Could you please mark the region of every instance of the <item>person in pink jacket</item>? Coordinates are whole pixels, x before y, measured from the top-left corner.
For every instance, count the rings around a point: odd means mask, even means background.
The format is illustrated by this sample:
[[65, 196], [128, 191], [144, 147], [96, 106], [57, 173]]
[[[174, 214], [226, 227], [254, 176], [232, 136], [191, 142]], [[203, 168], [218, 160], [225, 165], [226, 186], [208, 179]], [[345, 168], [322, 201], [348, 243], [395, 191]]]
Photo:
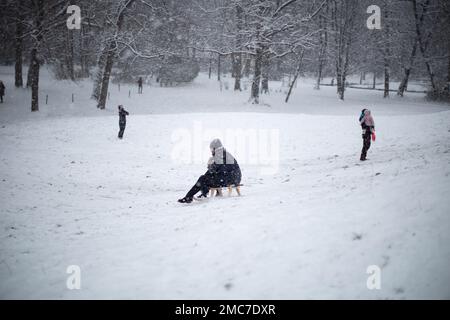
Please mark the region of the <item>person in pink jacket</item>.
[[369, 109], [363, 109], [360, 116], [359, 120], [362, 128], [363, 148], [362, 148], [360, 160], [363, 161], [368, 160], [366, 159], [367, 153], [371, 145], [371, 139], [375, 140], [375, 125], [374, 120]]

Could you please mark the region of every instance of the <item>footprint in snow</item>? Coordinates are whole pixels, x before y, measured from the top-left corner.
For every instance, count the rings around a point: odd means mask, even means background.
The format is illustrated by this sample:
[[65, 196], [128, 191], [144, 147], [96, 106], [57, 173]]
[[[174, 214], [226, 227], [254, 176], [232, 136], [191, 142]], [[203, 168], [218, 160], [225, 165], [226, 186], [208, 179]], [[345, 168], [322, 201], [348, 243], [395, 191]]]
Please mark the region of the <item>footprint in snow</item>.
[[404, 288], [398, 287], [400, 288], [394, 288], [394, 293], [397, 294], [403, 294], [405, 292]]
[[233, 287], [232, 283], [228, 283], [224, 285], [224, 288], [227, 290], [229, 290]]
[[362, 238], [362, 234], [358, 233], [353, 233], [353, 237], [352, 240], [354, 241], [363, 239]]

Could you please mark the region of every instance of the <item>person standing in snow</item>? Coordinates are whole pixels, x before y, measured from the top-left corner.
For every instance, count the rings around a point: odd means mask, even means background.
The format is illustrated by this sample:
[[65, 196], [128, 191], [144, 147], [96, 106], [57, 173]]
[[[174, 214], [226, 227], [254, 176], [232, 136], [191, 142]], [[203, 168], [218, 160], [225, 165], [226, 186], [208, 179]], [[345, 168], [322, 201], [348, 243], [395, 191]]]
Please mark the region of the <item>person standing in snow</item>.
[[371, 114], [371, 111], [367, 109], [363, 109], [359, 118], [359, 119], [362, 129], [363, 146], [360, 159], [361, 161], [365, 161], [366, 159], [367, 153], [371, 145], [371, 140], [372, 136], [375, 132], [375, 125], [374, 120]]
[[3, 103], [3, 98], [5, 94], [5, 87], [4, 83], [0, 80], [0, 102]]
[[125, 130], [126, 124], [126, 116], [130, 115], [129, 114], [123, 107], [124, 106], [120, 105], [118, 106], [119, 114], [119, 129], [118, 138], [122, 140], [123, 136]]
[[210, 149], [212, 156], [208, 162], [208, 169], [206, 173], [199, 178], [195, 184], [189, 191], [184, 198], [177, 200], [181, 203], [188, 203], [192, 202], [194, 196], [200, 191], [202, 192], [199, 198], [206, 198], [210, 188], [226, 187], [232, 185], [238, 186], [241, 181], [241, 170], [236, 160], [223, 146], [219, 139], [214, 139], [210, 144]]
[[143, 85], [143, 81], [142, 77], [139, 77], [138, 82], [138, 94], [142, 94]]

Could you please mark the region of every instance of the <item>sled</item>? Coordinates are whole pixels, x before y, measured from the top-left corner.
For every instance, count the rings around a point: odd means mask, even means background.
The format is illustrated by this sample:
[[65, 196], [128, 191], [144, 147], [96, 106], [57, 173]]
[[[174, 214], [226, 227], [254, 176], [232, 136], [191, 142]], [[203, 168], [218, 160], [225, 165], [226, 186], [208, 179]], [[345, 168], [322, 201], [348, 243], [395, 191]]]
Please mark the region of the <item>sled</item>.
[[[227, 187], [228, 191], [228, 196], [231, 196], [233, 189], [233, 188], [235, 189], [238, 196], [241, 196], [240, 187], [243, 185], [241, 184], [237, 185], [230, 185]], [[210, 188], [210, 196], [213, 197], [214, 195], [219, 196], [223, 196], [222, 187], [217, 187], [219, 188]]]

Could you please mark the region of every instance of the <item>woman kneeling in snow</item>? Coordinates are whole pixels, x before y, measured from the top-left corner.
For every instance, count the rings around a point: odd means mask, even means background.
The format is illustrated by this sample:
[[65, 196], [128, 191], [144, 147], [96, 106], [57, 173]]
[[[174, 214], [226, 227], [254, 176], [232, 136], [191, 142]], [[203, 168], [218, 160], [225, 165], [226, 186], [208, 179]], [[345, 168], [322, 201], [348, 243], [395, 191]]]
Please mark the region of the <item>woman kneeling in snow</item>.
[[241, 173], [239, 165], [232, 155], [228, 152], [226, 150], [219, 139], [214, 139], [210, 144], [210, 148], [212, 155], [208, 162], [208, 169], [206, 173], [200, 177], [184, 198], [177, 200], [181, 203], [188, 203], [192, 202], [194, 195], [201, 191], [199, 198], [203, 197], [207, 197], [210, 188], [226, 187], [232, 185], [239, 186], [241, 179]]

